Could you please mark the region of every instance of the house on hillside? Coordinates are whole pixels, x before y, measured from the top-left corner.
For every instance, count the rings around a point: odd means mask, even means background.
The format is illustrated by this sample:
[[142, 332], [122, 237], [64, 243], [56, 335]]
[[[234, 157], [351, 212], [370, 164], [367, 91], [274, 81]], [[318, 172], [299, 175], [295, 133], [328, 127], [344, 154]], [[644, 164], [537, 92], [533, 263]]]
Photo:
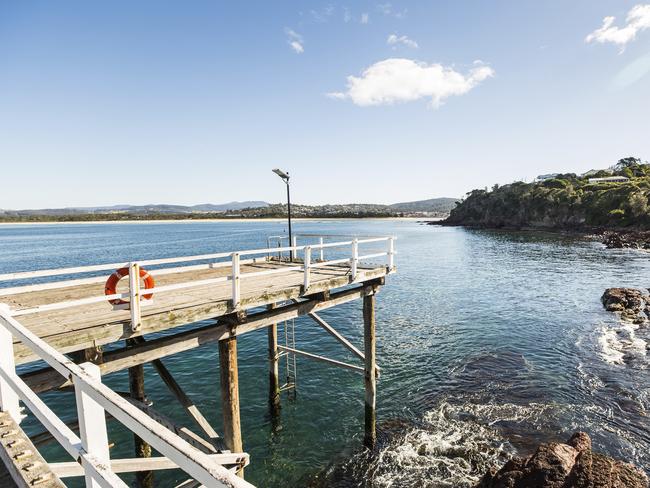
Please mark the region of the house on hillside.
[[622, 176], [608, 176], [610, 177], [593, 178], [589, 178], [588, 182], [591, 184], [596, 183], [622, 182], [626, 182], [629, 181], [629, 178]]

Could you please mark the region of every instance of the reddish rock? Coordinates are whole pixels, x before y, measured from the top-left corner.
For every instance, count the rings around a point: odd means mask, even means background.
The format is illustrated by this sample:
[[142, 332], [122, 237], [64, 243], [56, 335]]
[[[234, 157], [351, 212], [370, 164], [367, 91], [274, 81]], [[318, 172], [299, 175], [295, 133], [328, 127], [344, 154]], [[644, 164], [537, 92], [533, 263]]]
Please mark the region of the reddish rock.
[[591, 440], [587, 434], [579, 432], [573, 435], [567, 444], [555, 443], [541, 444], [532, 456], [525, 458], [516, 458], [509, 461], [498, 472], [487, 472], [476, 488], [649, 488], [648, 478], [644, 472], [630, 464], [615, 460], [606, 456], [591, 452]]

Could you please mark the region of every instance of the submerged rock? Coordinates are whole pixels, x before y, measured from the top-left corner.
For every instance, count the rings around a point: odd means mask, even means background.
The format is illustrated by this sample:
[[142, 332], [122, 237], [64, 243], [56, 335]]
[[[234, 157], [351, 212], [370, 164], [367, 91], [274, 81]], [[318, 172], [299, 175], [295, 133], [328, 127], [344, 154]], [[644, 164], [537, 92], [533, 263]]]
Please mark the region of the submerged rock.
[[604, 293], [601, 300], [606, 310], [612, 312], [620, 312], [623, 319], [639, 324], [647, 322], [650, 318], [650, 296], [644, 291], [631, 288], [609, 288]]
[[591, 451], [591, 440], [586, 433], [578, 432], [572, 436], [566, 444], [560, 443], [541, 444], [532, 456], [525, 458], [515, 458], [507, 462], [500, 470], [486, 473], [476, 488], [641, 488], [649, 488], [648, 477], [644, 472], [632, 465]]

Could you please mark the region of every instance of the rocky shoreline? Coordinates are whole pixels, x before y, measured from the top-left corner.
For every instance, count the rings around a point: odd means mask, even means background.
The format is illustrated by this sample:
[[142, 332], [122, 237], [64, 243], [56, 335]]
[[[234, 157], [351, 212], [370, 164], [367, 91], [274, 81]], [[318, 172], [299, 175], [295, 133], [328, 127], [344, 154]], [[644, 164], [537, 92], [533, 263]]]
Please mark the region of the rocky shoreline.
[[445, 220], [439, 221], [421, 221], [421, 223], [428, 225], [435, 225], [453, 227], [464, 227], [476, 229], [514, 231], [536, 231], [565, 233], [592, 237], [599, 240], [609, 249], [627, 249], [650, 250], [650, 230], [622, 229], [606, 229], [601, 227], [551, 226], [503, 226], [497, 227], [478, 224], [462, 224]]
[[639, 249], [650, 250], [650, 231], [605, 231], [602, 235], [602, 241], [606, 246], [607, 248], [614, 249], [628, 248], [631, 249]]
[[648, 476], [641, 470], [630, 464], [593, 452], [590, 438], [586, 433], [578, 432], [565, 443], [542, 443], [531, 456], [525, 458], [517, 457], [510, 460], [498, 471], [487, 473], [475, 488], [649, 488]]

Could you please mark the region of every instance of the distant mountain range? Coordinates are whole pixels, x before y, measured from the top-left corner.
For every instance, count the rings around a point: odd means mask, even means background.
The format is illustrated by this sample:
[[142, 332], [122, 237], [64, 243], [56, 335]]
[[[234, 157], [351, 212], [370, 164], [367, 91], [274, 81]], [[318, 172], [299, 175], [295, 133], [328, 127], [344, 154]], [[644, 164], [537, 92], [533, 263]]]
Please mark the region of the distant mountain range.
[[92, 214], [127, 213], [134, 214], [173, 214], [196, 213], [217, 213], [250, 208], [262, 208], [270, 206], [267, 202], [261, 201], [244, 201], [240, 202], [234, 201], [229, 203], [219, 204], [201, 204], [190, 206], [162, 204], [138, 205], [123, 205], [88, 207], [75, 207], [57, 208], [14, 210], [4, 210], [0, 209], [0, 215], [4, 214], [17, 215], [69, 215]]
[[[264, 218], [281, 217], [286, 214], [286, 204], [272, 204], [262, 201], [245, 201], [220, 204], [203, 204], [190, 206], [162, 204], [140, 205], [125, 205], [14, 210], [0, 210], [0, 221], [78, 221], [109, 220], [184, 219], [227, 218]], [[342, 218], [363, 217], [383, 217], [416, 216], [446, 217], [455, 206], [457, 199], [451, 198], [436, 198], [426, 200], [396, 203], [391, 205], [376, 204], [292, 205], [292, 214], [296, 217], [338, 217]]]

